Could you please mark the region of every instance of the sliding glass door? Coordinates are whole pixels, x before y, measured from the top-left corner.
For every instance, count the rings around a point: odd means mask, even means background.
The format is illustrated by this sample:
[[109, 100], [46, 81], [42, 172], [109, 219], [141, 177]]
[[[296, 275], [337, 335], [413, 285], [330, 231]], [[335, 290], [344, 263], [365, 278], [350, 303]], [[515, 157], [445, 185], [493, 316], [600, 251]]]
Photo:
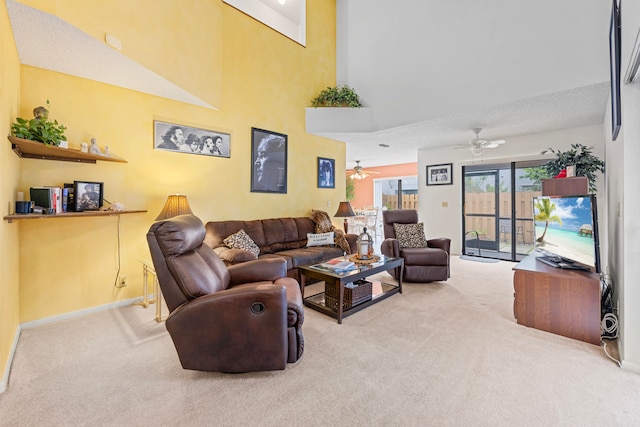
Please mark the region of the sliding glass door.
[[514, 261], [521, 260], [534, 249], [532, 200], [533, 196], [540, 195], [542, 172], [540, 166], [544, 161], [517, 162], [487, 165], [475, 165], [463, 167], [464, 184], [463, 189], [463, 254]]
[[418, 209], [418, 196], [417, 177], [408, 177], [388, 179], [376, 179], [374, 182], [374, 198], [375, 206], [382, 207], [389, 209]]

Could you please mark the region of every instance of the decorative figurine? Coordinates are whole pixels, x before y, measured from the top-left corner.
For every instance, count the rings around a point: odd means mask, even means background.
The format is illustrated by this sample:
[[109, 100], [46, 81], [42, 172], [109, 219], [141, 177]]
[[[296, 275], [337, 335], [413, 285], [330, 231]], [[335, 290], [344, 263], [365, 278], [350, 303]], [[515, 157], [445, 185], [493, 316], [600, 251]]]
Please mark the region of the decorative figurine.
[[81, 152], [86, 153], [88, 153], [88, 144], [86, 142], [82, 142], [81, 145]]
[[89, 152], [93, 154], [102, 155], [104, 155], [103, 154], [97, 144], [97, 142], [95, 138], [92, 138], [91, 140], [91, 144], [89, 148]]
[[105, 146], [105, 150], [104, 155], [108, 157], [111, 157], [110, 150], [109, 151], [109, 146]]

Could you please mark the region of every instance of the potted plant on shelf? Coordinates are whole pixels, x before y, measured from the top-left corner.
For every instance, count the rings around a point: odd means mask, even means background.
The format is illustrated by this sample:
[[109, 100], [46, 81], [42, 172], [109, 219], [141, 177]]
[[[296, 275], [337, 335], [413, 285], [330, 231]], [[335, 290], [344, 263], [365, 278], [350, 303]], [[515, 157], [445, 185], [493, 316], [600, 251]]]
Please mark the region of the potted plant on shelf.
[[[48, 119], [49, 113], [49, 109], [41, 106], [33, 109], [34, 118], [29, 120], [18, 117], [15, 122], [11, 126], [11, 134], [16, 137], [29, 140], [42, 142], [46, 145], [52, 145], [56, 146], [60, 145], [61, 141], [66, 141], [66, 137], [63, 132], [67, 129], [64, 125], [58, 123], [57, 120], [51, 121]], [[48, 99], [46, 106], [50, 106]]]
[[550, 152], [556, 155], [556, 158], [548, 162], [543, 166], [550, 176], [556, 176], [568, 166], [575, 166], [575, 172], [576, 176], [583, 176], [587, 177], [589, 184], [589, 191], [596, 193], [597, 188], [596, 185], [597, 177], [595, 173], [598, 171], [604, 173], [605, 169], [605, 162], [592, 154], [593, 147], [587, 147], [582, 144], [571, 144], [571, 149], [566, 151], [555, 150], [550, 148], [539, 153], [543, 155]]
[[341, 107], [358, 108], [362, 107], [359, 97], [354, 89], [346, 85], [341, 86], [337, 85], [332, 87], [328, 87], [322, 90], [311, 102], [312, 107], [318, 108], [319, 107]]

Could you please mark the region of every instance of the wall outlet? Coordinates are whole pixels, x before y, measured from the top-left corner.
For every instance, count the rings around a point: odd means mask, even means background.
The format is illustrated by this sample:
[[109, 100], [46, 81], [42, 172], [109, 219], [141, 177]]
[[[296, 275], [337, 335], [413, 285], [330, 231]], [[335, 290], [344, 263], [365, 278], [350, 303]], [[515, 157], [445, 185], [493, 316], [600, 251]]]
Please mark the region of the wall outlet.
[[123, 287], [127, 286], [127, 276], [121, 276], [119, 279], [119, 287]]

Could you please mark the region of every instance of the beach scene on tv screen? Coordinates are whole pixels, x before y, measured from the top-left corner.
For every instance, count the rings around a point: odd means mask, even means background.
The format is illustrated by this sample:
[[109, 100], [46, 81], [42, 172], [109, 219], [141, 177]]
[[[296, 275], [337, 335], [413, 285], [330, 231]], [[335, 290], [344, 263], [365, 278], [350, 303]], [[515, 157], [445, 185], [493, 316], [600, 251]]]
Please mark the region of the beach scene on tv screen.
[[540, 198], [534, 198], [534, 211], [536, 247], [556, 255], [590, 266], [595, 266], [594, 232], [592, 220], [592, 214], [591, 199], [587, 197], [563, 198]]

